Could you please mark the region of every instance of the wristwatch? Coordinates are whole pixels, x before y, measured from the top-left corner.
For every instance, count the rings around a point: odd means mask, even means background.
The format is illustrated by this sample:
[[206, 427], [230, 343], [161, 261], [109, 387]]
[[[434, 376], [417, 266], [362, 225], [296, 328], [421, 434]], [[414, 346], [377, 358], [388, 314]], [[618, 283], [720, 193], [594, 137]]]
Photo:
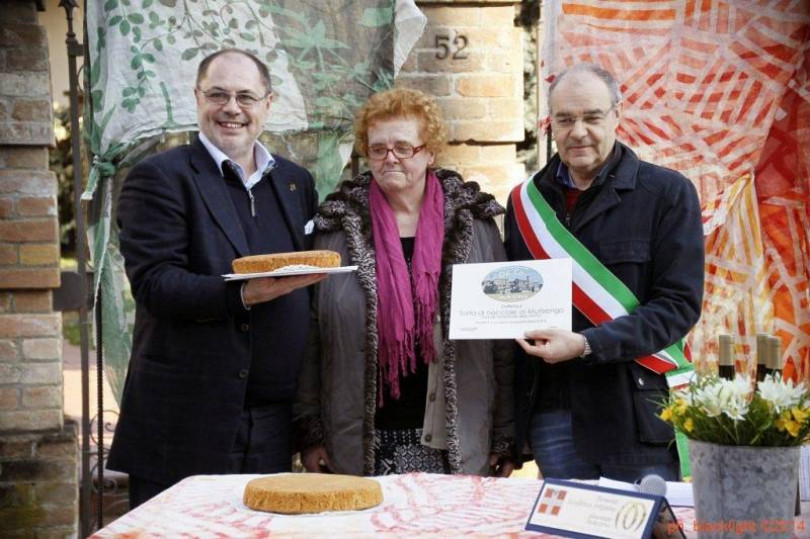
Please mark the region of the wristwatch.
[[592, 352], [590, 345], [587, 339], [588, 338], [583, 337], [584, 339], [584, 348], [581, 357], [585, 357], [591, 354]]

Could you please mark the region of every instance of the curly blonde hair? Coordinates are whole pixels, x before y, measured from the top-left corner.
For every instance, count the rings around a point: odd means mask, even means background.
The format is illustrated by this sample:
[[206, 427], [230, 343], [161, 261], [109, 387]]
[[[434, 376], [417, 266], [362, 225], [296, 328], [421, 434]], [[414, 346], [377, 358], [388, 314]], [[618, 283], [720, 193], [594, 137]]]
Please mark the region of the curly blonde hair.
[[433, 98], [418, 90], [403, 88], [394, 88], [372, 95], [357, 113], [354, 126], [357, 151], [366, 158], [368, 154], [368, 130], [374, 122], [404, 118], [415, 119], [419, 124], [420, 135], [427, 149], [435, 154], [439, 153], [446, 143], [447, 137], [447, 130], [439, 107]]

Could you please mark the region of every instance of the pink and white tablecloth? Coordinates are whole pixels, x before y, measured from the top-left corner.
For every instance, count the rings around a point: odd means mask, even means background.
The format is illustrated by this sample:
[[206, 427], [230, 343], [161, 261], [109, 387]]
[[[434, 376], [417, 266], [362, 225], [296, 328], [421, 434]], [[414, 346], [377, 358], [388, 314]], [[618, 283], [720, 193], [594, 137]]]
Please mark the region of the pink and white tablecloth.
[[[542, 537], [539, 533], [525, 531], [524, 527], [542, 483], [533, 479], [509, 479], [422, 474], [376, 477], [383, 489], [384, 501], [380, 506], [364, 511], [289, 516], [253, 511], [241, 502], [246, 483], [257, 475], [197, 476], [188, 478], [97, 532], [93, 537], [141, 537], [146, 538], [169, 537], [264, 537], [273, 535], [377, 537], [381, 535], [411, 537], [417, 536]], [[674, 508], [678, 519], [686, 524], [687, 533], [693, 517], [693, 511], [688, 508]]]

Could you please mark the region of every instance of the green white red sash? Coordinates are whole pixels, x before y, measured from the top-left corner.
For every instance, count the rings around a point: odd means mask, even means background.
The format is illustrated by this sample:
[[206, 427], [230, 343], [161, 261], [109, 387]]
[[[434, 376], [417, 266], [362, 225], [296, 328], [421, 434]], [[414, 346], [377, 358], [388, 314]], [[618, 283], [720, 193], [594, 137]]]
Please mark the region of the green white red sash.
[[[573, 273], [572, 296], [574, 306], [595, 325], [632, 313], [640, 304], [632, 291], [607, 268], [560, 222], [555, 213], [530, 178], [512, 190], [511, 198], [516, 221], [522, 237], [529, 250], [536, 259], [572, 258]], [[694, 377], [694, 368], [684, 351], [684, 345], [682, 340], [654, 354], [636, 359], [637, 363], [659, 374], [665, 374], [669, 388], [676, 388], [690, 384]], [[691, 476], [691, 471], [687, 437], [676, 429], [675, 440], [679, 456], [681, 477], [687, 481]]]
[[[517, 224], [523, 239], [535, 259], [571, 258], [573, 265], [573, 287], [572, 294], [574, 306], [595, 325], [632, 313], [641, 304], [631, 290], [623, 283], [588, 250], [579, 241], [558, 219], [555, 212], [541, 194], [531, 178], [511, 191], [511, 198]], [[694, 368], [684, 352], [683, 341], [679, 341], [664, 349], [648, 356], [635, 359], [637, 363], [659, 374], [665, 374], [669, 387], [674, 388], [689, 384], [693, 376]]]

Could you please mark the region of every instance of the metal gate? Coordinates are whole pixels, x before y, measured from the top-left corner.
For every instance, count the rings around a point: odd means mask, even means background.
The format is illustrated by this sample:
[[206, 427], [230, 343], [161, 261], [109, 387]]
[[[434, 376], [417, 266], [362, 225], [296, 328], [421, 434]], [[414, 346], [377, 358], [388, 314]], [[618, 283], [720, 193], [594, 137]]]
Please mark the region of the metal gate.
[[[62, 272], [62, 285], [54, 294], [54, 310], [78, 312], [81, 359], [81, 387], [82, 395], [80, 483], [79, 510], [79, 537], [86, 537], [104, 525], [104, 512], [116, 512], [116, 506], [123, 506], [129, 502], [126, 496], [109, 496], [119, 490], [114, 478], [105, 478], [104, 471], [107, 449], [105, 441], [112, 433], [112, 424], [107, 420], [113, 412], [104, 410], [103, 390], [104, 368], [100, 310], [95, 308], [95, 366], [97, 374], [96, 388], [91, 388], [90, 375], [90, 327], [89, 314], [93, 308], [92, 273], [88, 266], [85, 216], [81, 198], [83, 179], [79, 120], [83, 92], [80, 83], [80, 71], [77, 60], [82, 57], [86, 58], [86, 29], [82, 27], [83, 44], [78, 41], [74, 27], [74, 10], [80, 6], [78, 0], [60, 0], [59, 7], [64, 8], [68, 26], [66, 41], [68, 60], [71, 143], [73, 169], [74, 213], [76, 224], [76, 242], [77, 272]], [[90, 411], [90, 394], [94, 389], [97, 394], [97, 408]]]

